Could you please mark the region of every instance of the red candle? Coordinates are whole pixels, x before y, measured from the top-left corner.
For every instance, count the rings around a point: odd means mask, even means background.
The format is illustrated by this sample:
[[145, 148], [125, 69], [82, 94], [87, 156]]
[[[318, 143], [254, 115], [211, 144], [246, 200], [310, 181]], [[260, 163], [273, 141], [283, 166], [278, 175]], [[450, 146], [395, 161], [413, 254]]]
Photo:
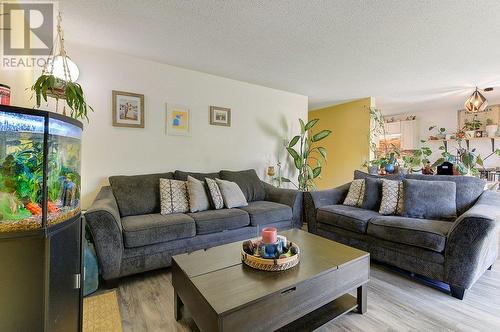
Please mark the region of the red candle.
[[273, 244], [277, 242], [277, 229], [273, 227], [267, 227], [262, 230], [262, 241], [266, 244]]

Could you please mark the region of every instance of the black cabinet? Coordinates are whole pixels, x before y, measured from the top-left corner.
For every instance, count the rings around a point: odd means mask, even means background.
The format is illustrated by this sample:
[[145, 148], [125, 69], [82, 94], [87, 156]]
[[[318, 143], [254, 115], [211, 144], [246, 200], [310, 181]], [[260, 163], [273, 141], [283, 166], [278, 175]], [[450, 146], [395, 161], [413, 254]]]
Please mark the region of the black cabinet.
[[81, 330], [81, 308], [82, 294], [80, 285], [81, 267], [82, 258], [81, 251], [82, 225], [80, 216], [76, 216], [71, 219], [49, 229], [47, 234], [36, 234], [29, 236], [10, 238], [0, 238], [0, 331], [35, 331], [68, 332]]

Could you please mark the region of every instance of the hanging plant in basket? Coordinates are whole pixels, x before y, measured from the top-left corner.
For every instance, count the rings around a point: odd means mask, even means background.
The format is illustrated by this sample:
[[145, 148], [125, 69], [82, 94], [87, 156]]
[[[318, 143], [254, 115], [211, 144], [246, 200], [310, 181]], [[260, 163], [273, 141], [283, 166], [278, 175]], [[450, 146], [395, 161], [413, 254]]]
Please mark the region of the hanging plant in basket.
[[[56, 41], [53, 49], [59, 48], [57, 55], [51, 54], [48, 59], [40, 77], [39, 77], [31, 88], [36, 99], [36, 106], [40, 107], [43, 98], [46, 103], [49, 97], [56, 99], [56, 113], [58, 109], [59, 100], [63, 100], [70, 110], [69, 114], [72, 118], [79, 119], [88, 119], [88, 110], [93, 111], [93, 108], [87, 104], [81, 85], [75, 82], [79, 74], [77, 66], [71, 60], [67, 54], [64, 45], [64, 38], [61, 26], [61, 17], [59, 13], [58, 20]], [[63, 114], [66, 115], [66, 105], [63, 108]]]

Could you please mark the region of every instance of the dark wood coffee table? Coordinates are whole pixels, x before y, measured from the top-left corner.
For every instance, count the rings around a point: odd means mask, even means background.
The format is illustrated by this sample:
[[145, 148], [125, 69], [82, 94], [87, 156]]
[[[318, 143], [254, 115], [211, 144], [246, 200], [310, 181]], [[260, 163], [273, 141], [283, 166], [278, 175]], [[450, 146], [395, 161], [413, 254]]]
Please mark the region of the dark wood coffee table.
[[[174, 256], [172, 263], [172, 282], [174, 289], [174, 312], [176, 320], [180, 319], [180, 307], [184, 304], [201, 331], [270, 331], [282, 328], [286, 330], [311, 330], [345, 313], [355, 309], [360, 313], [365, 313], [367, 304], [366, 284], [369, 280], [369, 253], [296, 229], [280, 233], [299, 245], [301, 252], [301, 260], [297, 266], [289, 270], [281, 272], [267, 272], [252, 269], [241, 262], [241, 241], [191, 253]], [[347, 293], [357, 288], [357, 298]]]

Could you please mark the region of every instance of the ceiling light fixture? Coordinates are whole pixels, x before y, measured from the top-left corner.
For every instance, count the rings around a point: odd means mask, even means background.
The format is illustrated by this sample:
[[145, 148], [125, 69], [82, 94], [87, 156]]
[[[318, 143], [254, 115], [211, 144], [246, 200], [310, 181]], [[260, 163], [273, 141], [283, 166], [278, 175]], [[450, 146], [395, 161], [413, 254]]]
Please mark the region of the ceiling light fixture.
[[[483, 111], [488, 105], [487, 99], [481, 94], [480, 90], [476, 87], [475, 91], [472, 94], [466, 101], [464, 105], [468, 113], [475, 113]], [[493, 90], [494, 89], [490, 87], [483, 90], [481, 91], [485, 92], [488, 92]]]

